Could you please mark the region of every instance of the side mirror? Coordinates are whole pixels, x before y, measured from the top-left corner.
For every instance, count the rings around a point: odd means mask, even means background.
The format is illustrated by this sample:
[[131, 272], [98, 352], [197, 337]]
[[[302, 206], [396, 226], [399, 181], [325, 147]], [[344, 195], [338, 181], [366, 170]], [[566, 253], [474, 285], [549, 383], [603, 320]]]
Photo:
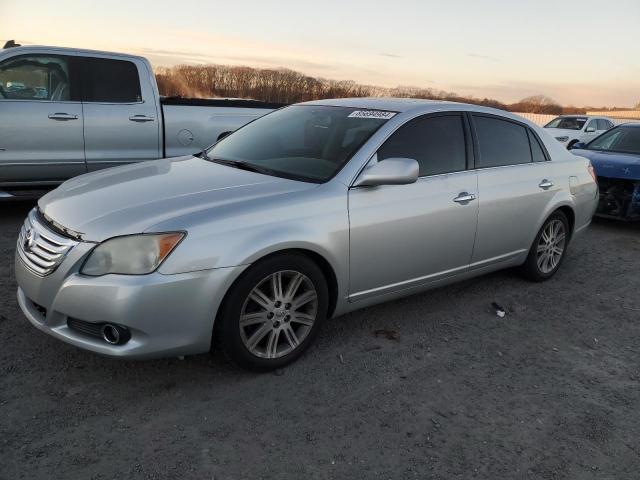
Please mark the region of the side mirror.
[[592, 133], [596, 131], [597, 130], [593, 127], [589, 127], [584, 131], [587, 133]]
[[584, 142], [576, 142], [571, 146], [569, 150], [578, 149], [584, 149], [586, 145]]
[[395, 185], [401, 185], [414, 183], [417, 181], [419, 173], [419, 165], [416, 160], [407, 158], [389, 158], [369, 166], [363, 170], [354, 184], [355, 187], [364, 186]]

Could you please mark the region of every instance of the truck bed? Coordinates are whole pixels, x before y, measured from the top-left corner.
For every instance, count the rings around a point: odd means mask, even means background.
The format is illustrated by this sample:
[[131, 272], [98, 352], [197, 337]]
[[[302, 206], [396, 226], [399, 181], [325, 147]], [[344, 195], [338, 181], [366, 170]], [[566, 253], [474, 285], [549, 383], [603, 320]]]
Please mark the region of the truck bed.
[[202, 99], [175, 97], [162, 97], [161, 102], [162, 112], [164, 119], [164, 157], [173, 157], [197, 153], [216, 142], [221, 134], [233, 131], [247, 123], [275, 109], [283, 107], [285, 104], [270, 103], [253, 100], [235, 99]]

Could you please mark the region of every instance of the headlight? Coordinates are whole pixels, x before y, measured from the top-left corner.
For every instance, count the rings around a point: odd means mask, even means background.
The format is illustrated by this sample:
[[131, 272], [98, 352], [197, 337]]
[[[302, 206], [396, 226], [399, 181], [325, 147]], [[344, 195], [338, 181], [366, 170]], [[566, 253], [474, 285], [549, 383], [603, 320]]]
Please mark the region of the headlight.
[[93, 249], [81, 269], [82, 274], [93, 276], [99, 276], [111, 273], [117, 274], [142, 275], [150, 273], [157, 269], [163, 261], [179, 243], [186, 234], [178, 232], [156, 234], [145, 234], [117, 237], [105, 241]]
[[557, 140], [560, 142], [565, 142], [569, 140], [569, 137], [567, 136], [563, 136], [561, 137], [556, 137], [556, 141]]

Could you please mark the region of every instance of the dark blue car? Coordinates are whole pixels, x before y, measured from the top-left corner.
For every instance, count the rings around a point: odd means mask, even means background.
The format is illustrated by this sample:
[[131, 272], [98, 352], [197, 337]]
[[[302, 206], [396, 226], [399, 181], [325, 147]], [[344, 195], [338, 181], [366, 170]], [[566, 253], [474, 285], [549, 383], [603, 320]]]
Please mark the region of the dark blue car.
[[640, 124], [623, 124], [608, 131], [587, 144], [577, 143], [572, 150], [573, 154], [590, 159], [593, 166], [599, 183], [600, 198], [596, 215], [625, 220], [640, 220]]

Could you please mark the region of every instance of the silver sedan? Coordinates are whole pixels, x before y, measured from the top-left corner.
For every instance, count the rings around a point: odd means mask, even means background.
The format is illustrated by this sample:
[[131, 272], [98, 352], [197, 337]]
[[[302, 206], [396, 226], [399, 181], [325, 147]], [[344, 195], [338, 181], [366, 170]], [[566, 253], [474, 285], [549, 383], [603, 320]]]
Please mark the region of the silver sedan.
[[563, 261], [571, 238], [589, 225], [597, 203], [597, 187], [589, 160], [572, 155], [542, 129], [508, 112], [464, 104], [394, 99], [344, 99], [298, 104], [273, 112], [245, 126], [198, 155], [130, 165], [76, 177], [40, 199], [20, 232], [15, 263], [19, 305], [34, 327], [75, 346], [113, 357], [142, 358], [194, 354], [209, 351], [214, 339], [239, 366], [261, 371], [278, 368], [297, 358], [311, 344], [325, 318], [503, 268], [519, 266], [525, 276], [537, 282], [553, 277]]

